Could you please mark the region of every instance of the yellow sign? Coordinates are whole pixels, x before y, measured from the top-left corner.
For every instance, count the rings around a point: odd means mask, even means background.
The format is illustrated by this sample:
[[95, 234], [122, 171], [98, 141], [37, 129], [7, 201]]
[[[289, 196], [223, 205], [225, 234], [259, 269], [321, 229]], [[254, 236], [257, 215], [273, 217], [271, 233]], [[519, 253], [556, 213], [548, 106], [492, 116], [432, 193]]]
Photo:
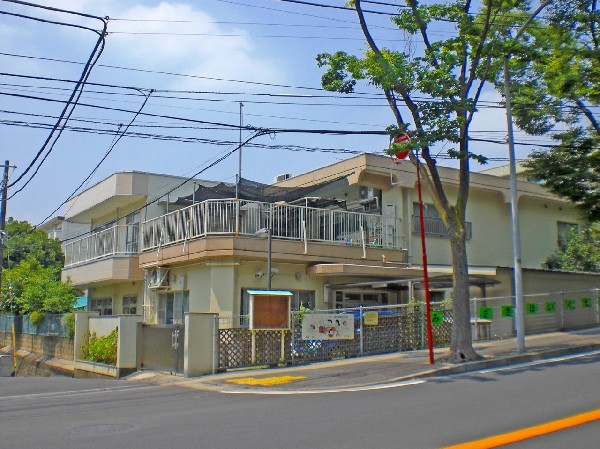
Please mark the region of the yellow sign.
[[372, 312], [366, 312], [363, 314], [364, 322], [365, 325], [378, 325], [378, 313], [374, 311], [370, 311]]

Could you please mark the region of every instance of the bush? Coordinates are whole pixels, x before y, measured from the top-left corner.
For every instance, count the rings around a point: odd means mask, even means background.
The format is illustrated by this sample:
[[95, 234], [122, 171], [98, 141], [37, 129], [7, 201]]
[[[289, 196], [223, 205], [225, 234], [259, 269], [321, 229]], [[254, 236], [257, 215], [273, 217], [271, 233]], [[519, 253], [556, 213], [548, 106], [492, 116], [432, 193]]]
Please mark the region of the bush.
[[117, 359], [118, 335], [118, 329], [115, 329], [109, 334], [103, 337], [97, 337], [95, 332], [90, 335], [89, 331], [82, 345], [83, 358], [90, 361], [116, 365]]
[[73, 338], [75, 333], [75, 314], [71, 313], [64, 315], [64, 321], [66, 330], [66, 334], [68, 338]]
[[45, 313], [41, 311], [37, 310], [34, 311], [29, 314], [30, 322], [30, 323], [36, 326], [37, 327], [38, 326], [44, 321], [45, 317]]

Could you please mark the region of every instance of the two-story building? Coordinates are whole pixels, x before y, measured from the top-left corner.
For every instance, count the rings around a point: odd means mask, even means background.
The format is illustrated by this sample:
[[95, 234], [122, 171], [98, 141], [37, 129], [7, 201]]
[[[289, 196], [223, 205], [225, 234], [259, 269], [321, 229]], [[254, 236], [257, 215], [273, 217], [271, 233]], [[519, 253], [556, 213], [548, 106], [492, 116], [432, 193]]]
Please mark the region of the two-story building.
[[[365, 154], [304, 174], [286, 177], [274, 187], [245, 182], [236, 196], [235, 186], [138, 172], [115, 174], [73, 198], [66, 206], [64, 226], [70, 223], [86, 224], [90, 232], [65, 242], [66, 264], [62, 276], [88, 292], [89, 308], [104, 314], [142, 314], [145, 323], [168, 324], [181, 321], [185, 311], [218, 313], [222, 315], [245, 315], [248, 311], [248, 291], [267, 287], [267, 261], [271, 260], [271, 288], [289, 290], [294, 294], [293, 307], [303, 304], [319, 309], [405, 302], [422, 294], [422, 261], [415, 168], [411, 163], [393, 164], [388, 157]], [[508, 178], [491, 174], [472, 173], [467, 219], [467, 248], [474, 296], [511, 295], [512, 253]], [[585, 224], [576, 207], [533, 183], [519, 180], [518, 187], [523, 269], [532, 273], [525, 277], [525, 293], [547, 291], [548, 279], [558, 279], [561, 275], [544, 271], [543, 260], [556, 249], [564, 229]], [[450, 297], [450, 248], [445, 228], [425, 189], [424, 194], [424, 220], [433, 300]], [[458, 171], [440, 166], [441, 177], [451, 198], [458, 184]], [[565, 280], [579, 284], [587, 281], [563, 275], [559, 282], [566, 291]]]
[[[66, 203], [64, 217], [60, 217], [61, 237], [65, 254], [65, 266], [62, 273], [63, 280], [69, 279], [78, 287], [86, 292], [89, 310], [97, 311], [102, 315], [142, 313], [142, 301], [146, 287], [144, 281], [144, 270], [140, 267], [139, 258], [140, 249], [139, 240], [141, 222], [145, 220], [168, 213], [178, 195], [185, 195], [194, 191], [200, 181], [179, 177], [138, 172], [117, 172], [89, 188]], [[201, 181], [208, 186], [216, 183]]]

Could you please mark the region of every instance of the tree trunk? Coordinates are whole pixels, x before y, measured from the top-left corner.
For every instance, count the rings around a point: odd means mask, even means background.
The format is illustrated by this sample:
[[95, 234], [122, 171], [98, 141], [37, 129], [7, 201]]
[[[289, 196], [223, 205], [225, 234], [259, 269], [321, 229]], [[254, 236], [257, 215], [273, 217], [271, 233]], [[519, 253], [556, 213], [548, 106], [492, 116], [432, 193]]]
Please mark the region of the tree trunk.
[[[448, 361], [455, 363], [468, 361], [479, 360], [482, 358], [474, 349], [472, 343], [472, 335], [470, 319], [470, 299], [468, 269], [466, 247], [466, 236], [464, 226], [460, 231], [455, 229], [450, 230], [452, 235], [451, 244], [453, 272], [453, 284], [454, 292], [453, 305], [454, 309], [453, 314], [452, 334], [451, 341], [451, 349]], [[456, 228], [453, 224], [452, 228]]]

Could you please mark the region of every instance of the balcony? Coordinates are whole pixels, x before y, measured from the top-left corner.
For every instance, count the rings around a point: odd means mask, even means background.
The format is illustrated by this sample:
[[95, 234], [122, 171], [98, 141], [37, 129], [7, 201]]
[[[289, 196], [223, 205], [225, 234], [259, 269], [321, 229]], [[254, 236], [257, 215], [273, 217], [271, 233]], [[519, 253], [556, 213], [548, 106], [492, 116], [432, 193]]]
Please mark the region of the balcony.
[[65, 262], [65, 268], [71, 268], [83, 264], [108, 258], [119, 256], [137, 256], [139, 252], [138, 238], [139, 232], [139, 225], [135, 224], [128, 225], [117, 225], [71, 242], [64, 244]]
[[405, 250], [404, 240], [400, 234], [400, 220], [384, 216], [329, 209], [323, 209], [283, 204], [230, 199], [207, 200], [144, 222], [141, 228], [141, 252], [178, 244], [184, 244], [194, 239], [209, 236], [227, 235], [254, 236], [257, 230], [267, 227], [271, 229], [273, 238], [304, 242], [319, 242], [338, 245]]
[[[424, 217], [424, 221], [425, 233], [426, 236], [434, 236], [446, 238], [449, 238], [449, 233], [447, 228], [442, 219], [438, 218], [434, 218]], [[420, 217], [416, 214], [413, 218], [413, 234], [420, 234]], [[471, 222], [465, 222], [466, 239], [469, 240], [472, 238], [472, 226]]]

